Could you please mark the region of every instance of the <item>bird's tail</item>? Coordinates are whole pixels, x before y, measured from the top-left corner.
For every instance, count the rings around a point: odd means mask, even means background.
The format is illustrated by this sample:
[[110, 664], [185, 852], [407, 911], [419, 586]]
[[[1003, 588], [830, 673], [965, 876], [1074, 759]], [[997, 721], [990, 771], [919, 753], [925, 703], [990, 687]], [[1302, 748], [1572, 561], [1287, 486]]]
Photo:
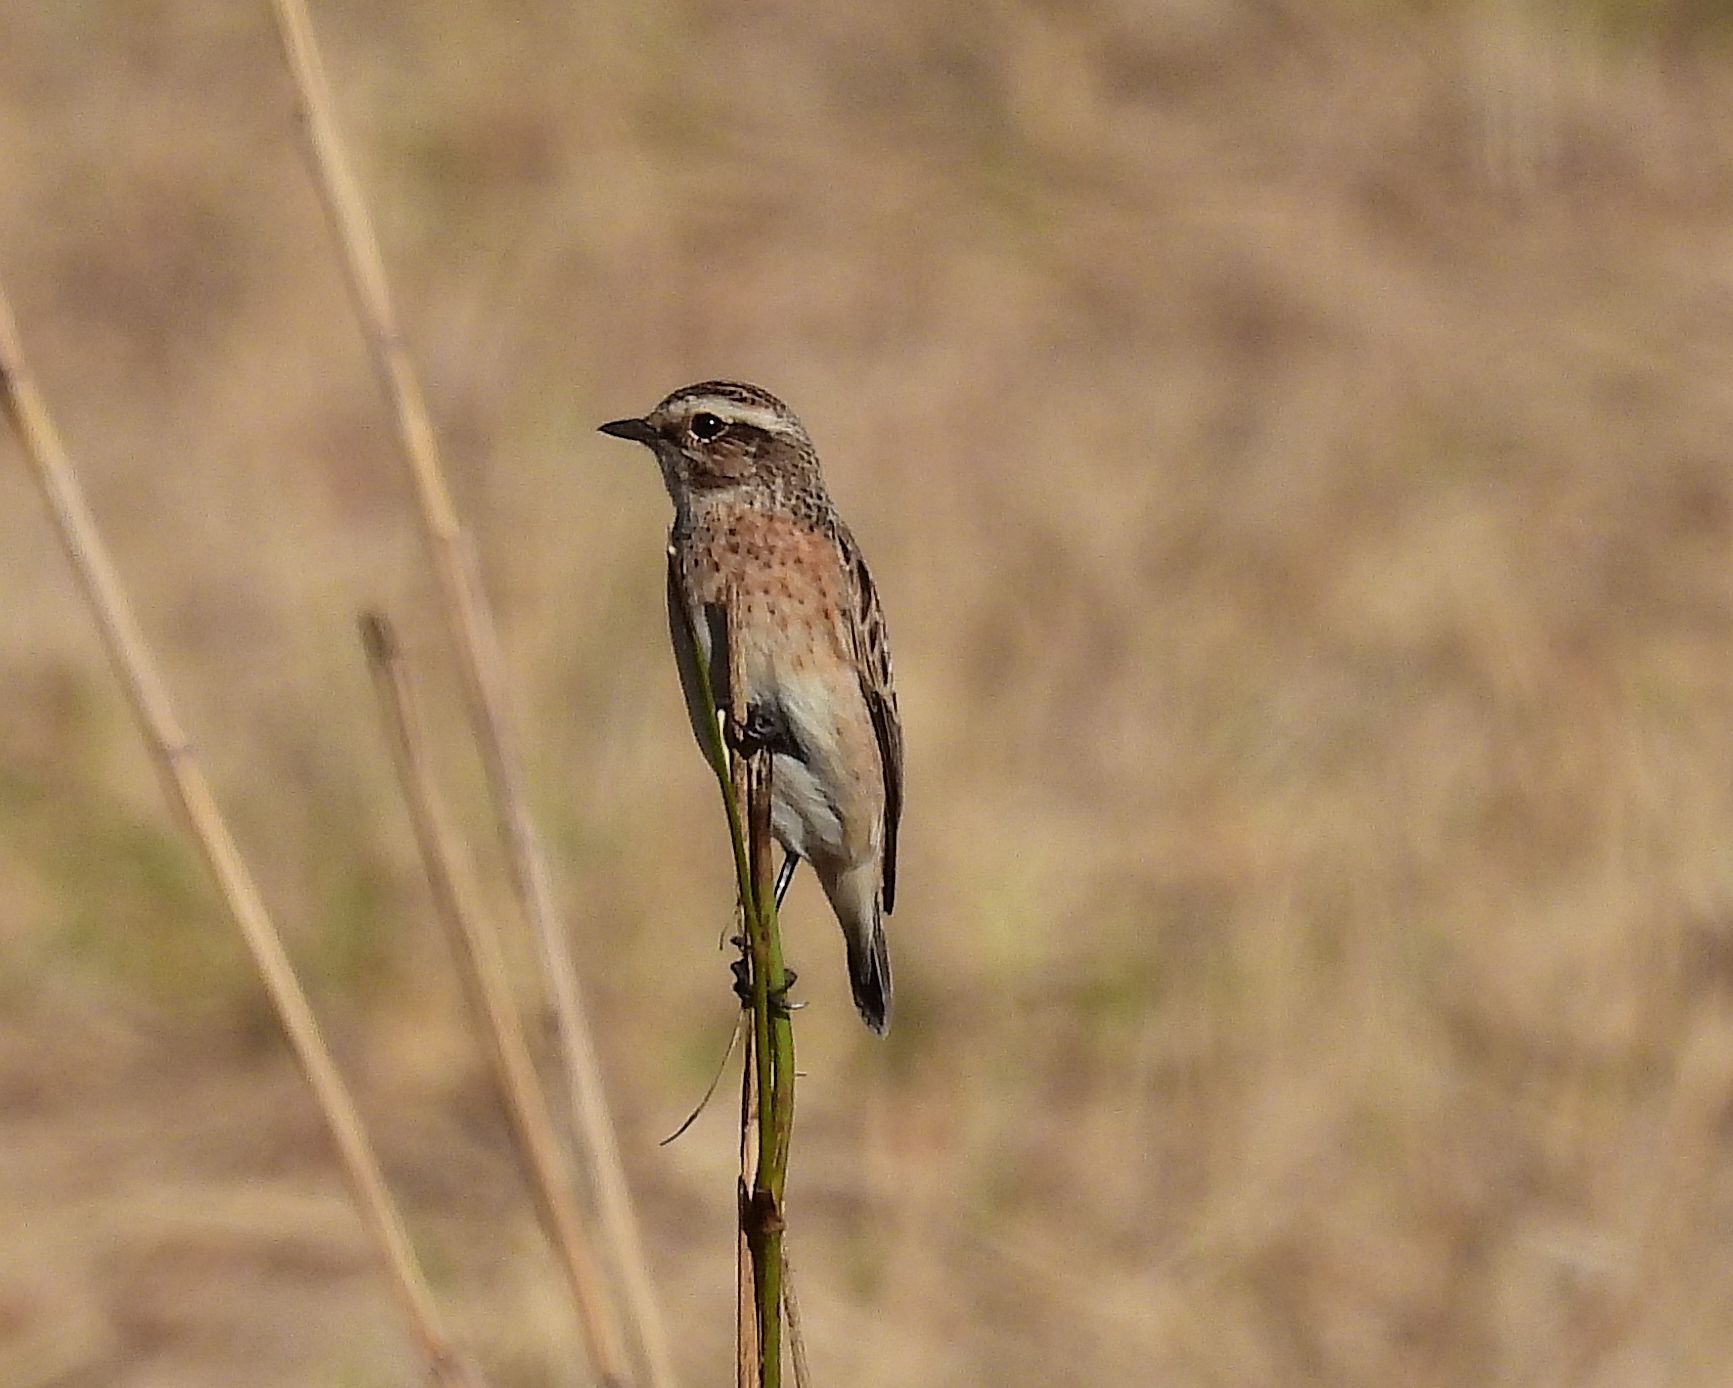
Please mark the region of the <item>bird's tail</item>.
[[892, 978], [886, 938], [882, 923], [876, 912], [868, 937], [864, 942], [851, 931], [847, 932], [849, 973], [854, 1000], [864, 1022], [872, 1032], [882, 1036], [888, 1031], [893, 995]]

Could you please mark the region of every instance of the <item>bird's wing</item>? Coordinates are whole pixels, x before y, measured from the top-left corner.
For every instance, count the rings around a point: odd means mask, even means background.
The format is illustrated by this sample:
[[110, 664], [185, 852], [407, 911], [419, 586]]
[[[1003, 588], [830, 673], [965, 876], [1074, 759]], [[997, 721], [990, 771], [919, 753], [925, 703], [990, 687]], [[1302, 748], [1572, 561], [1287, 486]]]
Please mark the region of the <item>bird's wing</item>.
[[886, 626], [879, 598], [862, 554], [846, 527], [838, 526], [837, 541], [851, 599], [849, 621], [856, 667], [877, 740], [885, 789], [883, 881], [883, 909], [889, 914], [894, 907], [898, 828], [902, 806], [903, 776], [903, 741]]

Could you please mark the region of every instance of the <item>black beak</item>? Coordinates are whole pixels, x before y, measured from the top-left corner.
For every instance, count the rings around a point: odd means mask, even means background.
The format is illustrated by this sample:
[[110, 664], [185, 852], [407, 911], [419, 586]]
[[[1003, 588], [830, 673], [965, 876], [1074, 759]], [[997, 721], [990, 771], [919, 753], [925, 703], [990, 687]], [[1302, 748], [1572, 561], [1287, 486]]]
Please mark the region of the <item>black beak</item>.
[[646, 445], [651, 445], [657, 437], [656, 431], [646, 420], [639, 418], [626, 418], [605, 423], [599, 426], [599, 432]]

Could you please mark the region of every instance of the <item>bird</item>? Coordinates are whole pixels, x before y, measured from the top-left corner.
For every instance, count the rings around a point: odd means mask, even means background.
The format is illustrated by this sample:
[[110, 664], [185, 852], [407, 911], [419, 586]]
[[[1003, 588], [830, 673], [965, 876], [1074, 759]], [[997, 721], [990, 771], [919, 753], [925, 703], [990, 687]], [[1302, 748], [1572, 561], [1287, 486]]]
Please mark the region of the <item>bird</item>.
[[771, 392], [744, 382], [714, 379], [676, 389], [645, 415], [602, 423], [600, 433], [643, 444], [654, 454], [675, 513], [668, 537], [669, 628], [688, 712], [701, 748], [709, 746], [697, 662], [703, 659], [719, 708], [728, 699], [727, 624], [718, 620], [726, 602], [734, 602], [733, 625], [746, 710], [729, 712], [734, 727], [772, 753], [770, 827], [786, 854], [775, 889], [779, 904], [798, 864], [809, 861], [842, 928], [853, 1000], [868, 1029], [881, 1036], [889, 1029], [893, 989], [884, 922], [895, 902], [898, 831], [903, 799], [903, 740], [885, 619], [866, 560], [827, 492], [816, 448], [796, 414]]

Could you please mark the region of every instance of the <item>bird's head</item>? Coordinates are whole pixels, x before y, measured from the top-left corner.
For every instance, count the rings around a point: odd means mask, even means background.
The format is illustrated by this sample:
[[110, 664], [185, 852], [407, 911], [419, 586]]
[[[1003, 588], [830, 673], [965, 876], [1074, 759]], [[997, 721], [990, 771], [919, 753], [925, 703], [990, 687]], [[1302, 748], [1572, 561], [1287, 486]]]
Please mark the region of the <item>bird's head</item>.
[[756, 386], [730, 381], [709, 381], [684, 387], [669, 395], [645, 416], [612, 421], [599, 426], [602, 433], [644, 444], [655, 454], [670, 491], [678, 505], [684, 493], [699, 493], [753, 485], [771, 487], [816, 479], [818, 466], [813, 446], [798, 418], [780, 399]]

